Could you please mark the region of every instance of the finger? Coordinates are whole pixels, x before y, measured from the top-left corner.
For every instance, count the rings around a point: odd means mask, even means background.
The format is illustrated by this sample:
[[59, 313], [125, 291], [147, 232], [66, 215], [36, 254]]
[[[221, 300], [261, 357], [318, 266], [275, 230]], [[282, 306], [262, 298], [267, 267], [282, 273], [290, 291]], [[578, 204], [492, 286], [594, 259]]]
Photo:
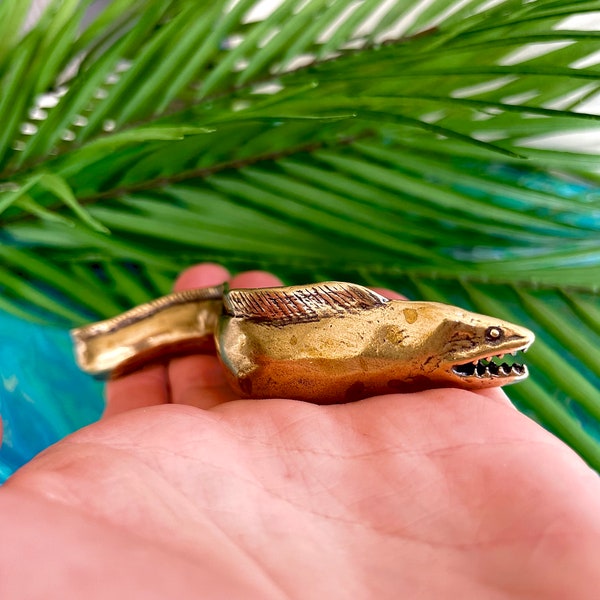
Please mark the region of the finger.
[[166, 371], [166, 366], [162, 364], [155, 364], [121, 378], [108, 383], [106, 389], [106, 404], [103, 417], [107, 417], [134, 409], [168, 403], [169, 399], [169, 394]]
[[375, 292], [389, 299], [407, 300], [407, 297], [392, 290], [386, 288], [382, 288], [376, 287], [377, 288], [372, 288]]
[[239, 399], [227, 383], [222, 365], [216, 356], [206, 355], [191, 355], [172, 360], [168, 371], [171, 388], [171, 401], [176, 404], [184, 404], [206, 410], [224, 402]]
[[[169, 380], [172, 403], [185, 404], [207, 409], [211, 407], [222, 400], [225, 395], [229, 399], [233, 399], [233, 394], [229, 389], [224, 378], [221, 366], [215, 355], [207, 355], [194, 354], [187, 356], [175, 358], [169, 364], [167, 374]], [[229, 272], [221, 265], [210, 263], [205, 263], [191, 267], [183, 272], [176, 281], [174, 287], [175, 291], [219, 285], [229, 280]]]
[[[109, 382], [106, 389], [106, 404], [104, 416], [109, 416], [137, 408], [146, 407], [169, 402], [171, 394], [168, 369], [166, 365], [160, 364], [154, 364], [142, 370]], [[206, 263], [189, 268], [180, 275], [175, 284], [175, 289], [184, 289], [192, 287], [207, 287], [221, 284], [229, 278], [229, 272], [218, 264]]]
[[282, 284], [281, 280], [271, 273], [255, 270], [257, 271], [248, 271], [235, 276], [231, 279], [230, 284], [231, 288], [243, 288], [266, 287], [272, 287], [281, 286]]
[[502, 388], [490, 388], [477, 391], [479, 394], [486, 397], [491, 400], [495, 402], [509, 406], [516, 410], [516, 408], [510, 399], [507, 395]]
[[212, 263], [205, 263], [193, 266], [183, 271], [177, 279], [174, 285], [174, 290], [178, 291], [197, 288], [208, 287], [221, 284], [227, 281], [230, 276], [228, 271], [220, 265]]
[[[172, 360], [169, 366], [169, 377], [171, 388], [171, 398], [174, 403], [190, 405], [203, 409], [208, 409], [218, 405], [238, 398], [227, 383], [222, 365], [215, 356], [201, 355], [193, 355]], [[261, 271], [251, 271], [237, 275], [230, 280], [231, 288], [260, 287], [265, 287], [281, 285], [281, 281], [272, 274]], [[185, 277], [184, 284], [195, 284], [193, 273]], [[180, 283], [183, 277], [177, 281]]]

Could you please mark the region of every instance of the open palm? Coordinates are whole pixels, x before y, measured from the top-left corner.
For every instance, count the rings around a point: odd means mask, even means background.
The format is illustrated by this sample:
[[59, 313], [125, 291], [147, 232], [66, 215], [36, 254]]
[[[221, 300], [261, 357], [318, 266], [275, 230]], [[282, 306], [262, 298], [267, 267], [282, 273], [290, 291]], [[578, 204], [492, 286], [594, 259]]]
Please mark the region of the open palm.
[[[225, 384], [215, 357], [191, 356], [137, 373], [109, 385], [107, 418], [58, 443], [16, 474], [0, 493], [0, 530], [5, 543], [0, 551], [0, 597], [99, 597], [216, 598], [351, 598], [594, 598], [600, 581], [596, 558], [600, 549], [599, 483], [595, 474], [567, 447], [514, 409], [500, 390], [480, 394], [450, 389], [375, 397], [344, 405], [321, 406], [290, 400], [236, 400]], [[218, 284], [227, 274], [217, 266], [204, 265], [183, 274], [178, 287]], [[275, 284], [268, 274], [250, 273], [232, 279], [233, 286]]]

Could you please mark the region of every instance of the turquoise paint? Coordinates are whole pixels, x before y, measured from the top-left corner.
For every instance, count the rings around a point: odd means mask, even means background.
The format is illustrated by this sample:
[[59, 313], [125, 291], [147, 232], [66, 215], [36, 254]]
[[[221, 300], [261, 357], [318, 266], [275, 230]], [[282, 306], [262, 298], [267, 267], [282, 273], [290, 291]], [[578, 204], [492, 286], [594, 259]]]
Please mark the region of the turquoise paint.
[[45, 448], [72, 432], [98, 419], [103, 409], [103, 385], [80, 372], [75, 364], [68, 331], [34, 324], [0, 312], [0, 413], [4, 429], [2, 446], [0, 450], [0, 482], [4, 481], [13, 471], [28, 461]]

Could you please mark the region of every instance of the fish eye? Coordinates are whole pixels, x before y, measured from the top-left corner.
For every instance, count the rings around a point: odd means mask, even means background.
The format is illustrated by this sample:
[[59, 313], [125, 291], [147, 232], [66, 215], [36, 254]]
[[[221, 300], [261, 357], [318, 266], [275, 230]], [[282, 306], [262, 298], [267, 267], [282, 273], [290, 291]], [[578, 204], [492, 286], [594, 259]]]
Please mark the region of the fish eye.
[[503, 338], [504, 333], [502, 329], [498, 327], [490, 327], [485, 331], [485, 336], [486, 340], [490, 342], [498, 341]]

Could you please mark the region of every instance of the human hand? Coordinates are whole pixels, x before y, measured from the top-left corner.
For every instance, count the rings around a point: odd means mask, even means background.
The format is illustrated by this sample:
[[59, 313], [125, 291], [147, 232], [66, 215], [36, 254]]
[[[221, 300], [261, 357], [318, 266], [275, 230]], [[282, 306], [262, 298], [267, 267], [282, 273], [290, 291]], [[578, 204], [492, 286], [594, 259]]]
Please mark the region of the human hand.
[[[237, 400], [227, 386], [215, 356], [190, 356], [149, 368], [109, 384], [106, 417], [53, 446], [17, 473], [0, 492], [0, 596], [4, 598], [154, 598], [328, 599], [443, 598], [594, 598], [600, 581], [597, 559], [600, 550], [599, 483], [596, 475], [568, 448], [512, 407], [501, 390], [475, 393], [451, 388], [376, 397], [345, 405], [319, 406], [291, 400]], [[217, 266], [204, 265], [184, 273], [177, 287], [200, 287], [219, 283], [228, 275]], [[235, 287], [277, 285], [271, 275], [250, 272], [231, 281]]]

